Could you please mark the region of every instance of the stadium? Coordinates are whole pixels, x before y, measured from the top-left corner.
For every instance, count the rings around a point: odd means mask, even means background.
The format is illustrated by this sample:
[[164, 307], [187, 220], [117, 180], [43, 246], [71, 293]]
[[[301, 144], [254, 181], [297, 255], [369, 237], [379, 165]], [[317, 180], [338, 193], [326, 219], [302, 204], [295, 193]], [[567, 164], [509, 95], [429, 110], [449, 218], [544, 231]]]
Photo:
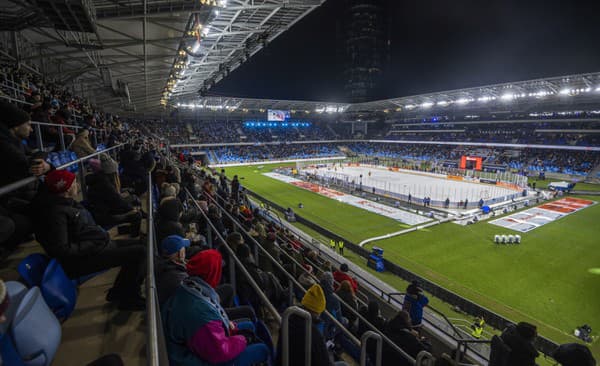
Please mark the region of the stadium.
[[[435, 70], [439, 58], [405, 54], [424, 32], [441, 39], [427, 48], [447, 49], [438, 29], [452, 28], [439, 19], [455, 19], [457, 28], [480, 27], [486, 14], [446, 12], [427, 18], [423, 5], [377, 0], [201, 0], [197, 1], [7, 0], [1, 12], [0, 95], [0, 213], [0, 365], [278, 365], [545, 366], [595, 365], [600, 356], [600, 252], [597, 239], [600, 214], [600, 77], [592, 50], [580, 63], [526, 60], [546, 47], [531, 41], [536, 35], [557, 44], [587, 37], [580, 29], [556, 26], [552, 37], [531, 31], [527, 50], [516, 47], [515, 65], [533, 65], [528, 73], [493, 73], [491, 68], [470, 69], [469, 57], [461, 57], [464, 73], [457, 73], [449, 56], [447, 69]], [[515, 41], [498, 10], [488, 23], [498, 45]], [[586, 13], [581, 7], [548, 5], [548, 17]], [[433, 76], [396, 73], [402, 66], [422, 71], [429, 67]], [[414, 40], [393, 48], [406, 26]], [[334, 71], [344, 76], [342, 81], [322, 76]], [[499, 65], [508, 60], [489, 50]], [[431, 24], [430, 34], [414, 25]], [[328, 83], [337, 97], [325, 97]], [[476, 43], [474, 54], [487, 49]]]

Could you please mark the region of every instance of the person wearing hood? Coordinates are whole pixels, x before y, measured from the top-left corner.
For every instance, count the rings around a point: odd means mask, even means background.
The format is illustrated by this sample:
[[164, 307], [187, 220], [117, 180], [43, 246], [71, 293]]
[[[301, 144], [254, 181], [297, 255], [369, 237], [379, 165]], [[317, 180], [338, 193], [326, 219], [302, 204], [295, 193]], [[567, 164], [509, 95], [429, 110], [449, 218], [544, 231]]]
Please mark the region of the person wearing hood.
[[162, 317], [169, 359], [172, 366], [213, 365], [230, 362], [235, 365], [245, 366], [268, 361], [270, 352], [264, 344], [260, 343], [249, 345], [246, 337], [240, 334], [236, 324], [230, 321], [228, 315], [219, 303], [218, 295], [214, 289], [220, 281], [222, 265], [222, 256], [217, 250], [209, 249], [196, 254], [186, 265], [190, 277], [184, 280], [162, 307]]
[[349, 309], [353, 309], [354, 311], [358, 311], [358, 302], [355, 294], [349, 281], [345, 280], [340, 285], [336, 293], [342, 301], [342, 313], [344, 317], [348, 319], [349, 324], [356, 326], [357, 315]]
[[123, 198], [120, 192], [121, 187], [118, 172], [118, 163], [112, 159], [107, 155], [104, 154], [100, 156], [100, 172], [86, 176], [86, 182], [88, 186], [88, 201], [95, 219], [98, 223], [104, 227], [109, 227], [120, 224], [127, 223], [131, 224], [129, 232], [131, 237], [138, 237], [142, 218], [142, 214]]
[[[301, 303], [301, 307], [311, 315], [311, 361], [310, 366], [345, 366], [346, 362], [334, 362], [332, 356], [328, 350], [325, 339], [319, 330], [321, 315], [326, 308], [326, 301], [324, 291], [320, 285], [315, 284], [310, 287], [302, 298]], [[304, 356], [305, 344], [305, 320], [299, 316], [291, 315], [289, 319], [289, 336], [288, 340], [289, 348], [289, 366], [304, 366], [307, 364]], [[282, 354], [282, 338], [280, 337], [278, 342], [276, 355], [277, 355], [276, 365], [280, 365], [283, 363]]]
[[526, 322], [521, 322], [516, 325], [509, 325], [502, 333], [500, 337], [506, 346], [508, 346], [511, 350], [510, 355], [509, 353], [507, 364], [513, 366], [536, 366], [535, 360], [539, 355], [539, 353], [534, 346], [534, 342], [537, 336], [537, 330], [535, 326]]

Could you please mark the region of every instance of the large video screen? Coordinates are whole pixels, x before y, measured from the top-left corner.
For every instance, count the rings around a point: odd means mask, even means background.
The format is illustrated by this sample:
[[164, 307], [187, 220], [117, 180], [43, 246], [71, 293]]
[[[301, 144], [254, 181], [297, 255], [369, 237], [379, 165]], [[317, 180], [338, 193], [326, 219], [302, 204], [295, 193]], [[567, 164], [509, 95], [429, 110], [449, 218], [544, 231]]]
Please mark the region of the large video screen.
[[270, 110], [270, 109], [266, 112], [268, 113], [267, 118], [268, 121], [275, 121], [282, 122], [290, 118], [290, 111], [282, 110]]

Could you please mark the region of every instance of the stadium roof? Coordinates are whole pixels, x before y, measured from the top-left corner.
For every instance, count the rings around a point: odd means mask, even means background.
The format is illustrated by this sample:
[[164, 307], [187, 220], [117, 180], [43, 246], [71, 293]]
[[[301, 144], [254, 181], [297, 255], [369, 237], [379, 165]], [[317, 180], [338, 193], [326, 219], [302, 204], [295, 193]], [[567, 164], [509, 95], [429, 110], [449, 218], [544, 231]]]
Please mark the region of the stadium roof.
[[539, 104], [565, 102], [572, 104], [595, 102], [600, 109], [600, 72], [585, 74], [564, 76], [491, 85], [471, 88], [424, 94], [355, 104], [328, 102], [260, 99], [225, 97], [206, 97], [180, 98], [173, 104], [179, 108], [195, 110], [196, 114], [213, 113], [219, 111], [232, 113], [243, 111], [254, 111], [272, 109], [279, 109], [322, 114], [344, 113], [348, 115], [364, 112], [403, 112], [437, 110], [436, 109], [479, 107], [492, 108], [496, 106], [501, 106], [505, 107], [514, 103], [527, 104]]
[[160, 111], [160, 99], [167, 96], [196, 95], [201, 88], [208, 88], [260, 50], [267, 44], [321, 4], [323, 0], [64, 0], [1, 0], [0, 31], [18, 31], [0, 33], [0, 41], [3, 47], [2, 57], [17, 61], [26, 67], [54, 77], [67, 85], [76, 84], [75, 94], [82, 94], [109, 110]]

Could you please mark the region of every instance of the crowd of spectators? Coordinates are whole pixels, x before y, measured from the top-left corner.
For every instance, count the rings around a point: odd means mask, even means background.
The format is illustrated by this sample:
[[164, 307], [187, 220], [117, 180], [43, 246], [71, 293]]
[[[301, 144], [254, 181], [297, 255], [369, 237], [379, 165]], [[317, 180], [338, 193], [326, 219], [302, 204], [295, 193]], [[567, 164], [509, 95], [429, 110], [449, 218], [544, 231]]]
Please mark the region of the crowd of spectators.
[[284, 159], [295, 159], [318, 158], [340, 156], [344, 156], [335, 145], [327, 144], [278, 144], [274, 145], [255, 145], [227, 146], [215, 149], [211, 149], [207, 150], [210, 155], [214, 154], [215, 162], [220, 163], [237, 163]]

